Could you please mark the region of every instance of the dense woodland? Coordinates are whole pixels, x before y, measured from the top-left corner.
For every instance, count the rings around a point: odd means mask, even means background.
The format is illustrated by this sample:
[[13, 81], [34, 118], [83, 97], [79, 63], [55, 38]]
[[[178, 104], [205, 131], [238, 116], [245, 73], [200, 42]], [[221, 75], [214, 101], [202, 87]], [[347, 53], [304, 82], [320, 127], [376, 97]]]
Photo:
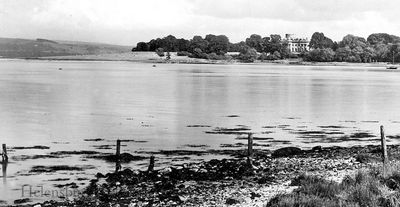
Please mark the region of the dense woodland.
[[[315, 32], [312, 36], [309, 44], [310, 50], [297, 55], [289, 52], [286, 41], [279, 35], [275, 34], [265, 37], [255, 34], [238, 43], [231, 43], [226, 35], [206, 35], [204, 39], [200, 36], [194, 36], [191, 40], [182, 39], [178, 39], [172, 35], [162, 38], [153, 39], [148, 42], [139, 42], [136, 47], [131, 51], [154, 51], [161, 56], [166, 52], [178, 52], [178, 55], [207, 59], [230, 59], [234, 58], [246, 62], [252, 62], [256, 60], [273, 60], [300, 57], [307, 61], [332, 62], [330, 61], [351, 62], [391, 62], [393, 58], [395, 62], [400, 62], [400, 37], [383, 33], [377, 33], [369, 35], [367, 39], [352, 35], [346, 35], [340, 42], [335, 42], [320, 32]], [[239, 55], [228, 55], [227, 52], [239, 52]]]

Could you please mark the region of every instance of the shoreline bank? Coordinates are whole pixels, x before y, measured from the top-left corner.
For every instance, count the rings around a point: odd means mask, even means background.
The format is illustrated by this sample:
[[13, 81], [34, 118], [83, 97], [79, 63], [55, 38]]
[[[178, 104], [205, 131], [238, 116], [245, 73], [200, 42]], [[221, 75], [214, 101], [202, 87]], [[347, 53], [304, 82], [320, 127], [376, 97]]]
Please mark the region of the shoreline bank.
[[[56, 201], [49, 201], [33, 205], [38, 206], [88, 206], [92, 205], [123, 206], [216, 206], [226, 205], [247, 206], [263, 206], [274, 196], [280, 193], [289, 193], [298, 187], [290, 182], [301, 174], [313, 175], [340, 183], [345, 176], [351, 176], [360, 170], [380, 164], [380, 145], [368, 145], [366, 146], [356, 146], [348, 148], [342, 147], [315, 147], [310, 150], [302, 150], [298, 148], [290, 147], [281, 148], [273, 152], [261, 151], [254, 151], [253, 167], [249, 167], [246, 161], [245, 150], [235, 150], [236, 158], [206, 161], [199, 163], [190, 163], [152, 171], [139, 171], [126, 168], [119, 172], [104, 174], [98, 173], [95, 179], [91, 180], [84, 193], [74, 200]], [[400, 159], [400, 145], [389, 145], [388, 149], [391, 161]]]
[[41, 57], [33, 58], [1, 58], [4, 59], [14, 59], [33, 60], [56, 61], [122, 61], [139, 63], [168, 64], [210, 64], [233, 65], [289, 65], [312, 66], [351, 66], [374, 67], [386, 67], [387, 63], [382, 62], [370, 63], [361, 63], [339, 62], [311, 62], [303, 61], [300, 59], [289, 59], [270, 61], [259, 61], [259, 60], [250, 63], [242, 62], [233, 59], [229, 60], [212, 60], [204, 59], [192, 58], [185, 56], [177, 56], [176, 52], [171, 52], [171, 59], [167, 61], [165, 57], [160, 57], [153, 52], [130, 52], [128, 53], [116, 53], [97, 55], [62, 56]]

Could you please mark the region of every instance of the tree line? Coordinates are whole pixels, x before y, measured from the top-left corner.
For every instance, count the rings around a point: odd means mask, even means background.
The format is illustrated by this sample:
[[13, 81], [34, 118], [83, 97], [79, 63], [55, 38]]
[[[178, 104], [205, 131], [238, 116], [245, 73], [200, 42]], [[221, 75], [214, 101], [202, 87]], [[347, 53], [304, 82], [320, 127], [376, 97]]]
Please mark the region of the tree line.
[[[329, 62], [333, 61], [348, 62], [379, 62], [400, 61], [400, 37], [384, 33], [376, 33], [369, 35], [367, 39], [352, 35], [347, 35], [337, 43], [320, 32], [315, 32], [311, 37], [309, 45], [310, 50], [297, 54], [291, 53], [288, 48], [288, 43], [286, 39], [282, 39], [280, 35], [274, 34], [265, 37], [255, 34], [238, 43], [231, 43], [226, 35], [215, 35], [211, 34], [207, 35], [203, 38], [200, 36], [194, 36], [191, 40], [182, 39], [178, 39], [172, 35], [161, 38], [153, 39], [148, 42], [139, 42], [131, 51], [154, 51], [161, 56], [166, 52], [178, 52], [177, 54], [196, 58], [213, 59], [238, 59], [244, 62], [252, 62], [256, 60], [273, 60], [300, 57], [307, 61]], [[238, 52], [238, 55], [228, 55], [227, 52]]]

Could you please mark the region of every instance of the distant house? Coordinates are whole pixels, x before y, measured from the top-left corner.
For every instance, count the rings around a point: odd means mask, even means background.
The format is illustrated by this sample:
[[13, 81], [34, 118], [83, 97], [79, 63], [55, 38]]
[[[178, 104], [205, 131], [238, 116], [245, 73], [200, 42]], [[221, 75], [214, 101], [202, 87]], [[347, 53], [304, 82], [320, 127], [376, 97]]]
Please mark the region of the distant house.
[[309, 51], [309, 44], [310, 42], [308, 38], [299, 38], [292, 34], [286, 34], [284, 40], [287, 41], [289, 51], [293, 54], [300, 54], [300, 53], [305, 51]]

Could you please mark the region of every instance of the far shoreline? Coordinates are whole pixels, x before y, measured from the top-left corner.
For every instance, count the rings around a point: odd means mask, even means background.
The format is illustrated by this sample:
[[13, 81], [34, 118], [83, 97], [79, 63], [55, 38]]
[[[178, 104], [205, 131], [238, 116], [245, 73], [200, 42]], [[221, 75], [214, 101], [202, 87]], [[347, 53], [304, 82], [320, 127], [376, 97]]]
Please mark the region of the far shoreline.
[[314, 62], [304, 61], [300, 59], [287, 59], [271, 61], [242, 62], [235, 60], [215, 60], [192, 58], [185, 56], [177, 56], [176, 53], [171, 53], [171, 59], [166, 61], [166, 58], [157, 56], [154, 52], [129, 52], [127, 53], [118, 53], [95, 55], [62, 56], [40, 57], [22, 57], [14, 58], [0, 57], [0, 59], [5, 60], [9, 59], [12, 60], [20, 59], [21, 60], [33, 60], [56, 61], [83, 61], [114, 62], [132, 62], [137, 63], [160, 64], [204, 64], [227, 65], [282, 65], [305, 66], [337, 66], [360, 67], [382, 67], [386, 68], [388, 64], [384, 62], [363, 63], [341, 62]]

